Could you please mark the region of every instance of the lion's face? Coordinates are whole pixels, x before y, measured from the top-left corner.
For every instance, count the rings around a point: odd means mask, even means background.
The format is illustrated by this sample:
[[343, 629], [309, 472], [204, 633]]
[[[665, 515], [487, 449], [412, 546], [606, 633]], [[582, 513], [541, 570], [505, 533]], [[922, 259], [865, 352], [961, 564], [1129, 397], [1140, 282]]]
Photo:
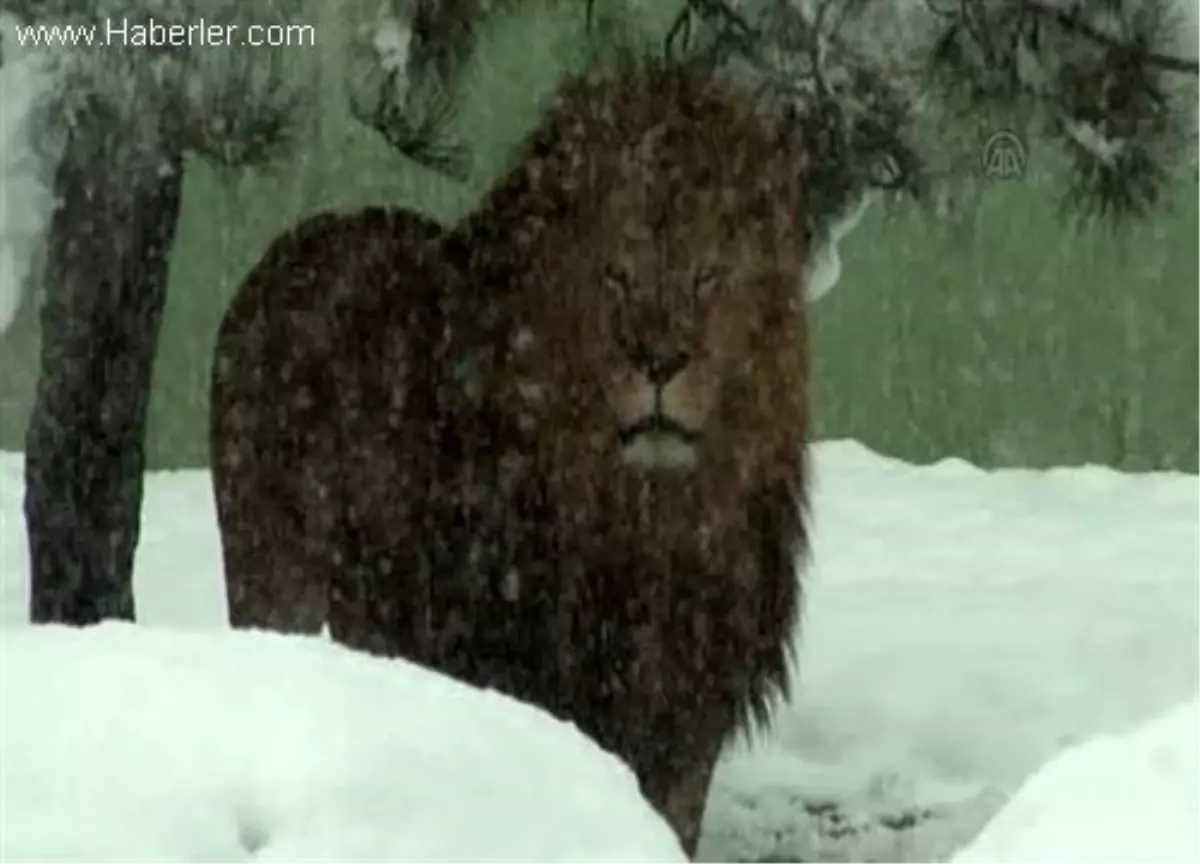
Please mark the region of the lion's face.
[[482, 211], [491, 231], [487, 256], [513, 301], [504, 326], [512, 344], [501, 377], [506, 404], [562, 477], [597, 473], [601, 464], [612, 478], [685, 477], [708, 465], [710, 481], [727, 488], [731, 470], [743, 479], [756, 471], [748, 463], [779, 461], [803, 415], [804, 327], [797, 286], [803, 252], [797, 226], [800, 200], [789, 142], [773, 122], [702, 76], [670, 74], [641, 90], [585, 88], [519, 169], [495, 191]]
[[716, 418], [723, 389], [750, 372], [755, 298], [740, 264], [736, 237], [722, 230], [721, 220], [705, 207], [673, 208], [660, 225], [649, 225], [632, 210], [642, 208], [615, 195], [609, 217], [615, 224], [613, 248], [603, 250], [598, 293], [607, 321], [595, 334], [604, 340], [604, 396], [626, 465], [647, 470], [681, 470], [695, 465], [699, 447]]
[[779, 224], [734, 217], [715, 191], [688, 190], [664, 207], [654, 207], [645, 184], [628, 183], [608, 196], [591, 244], [578, 244], [565, 272], [543, 281], [550, 289], [535, 306], [514, 347], [530, 356], [522, 376], [521, 395], [536, 421], [552, 425], [562, 436], [585, 432], [591, 446], [617, 456], [624, 467], [637, 472], [678, 473], [693, 470], [706, 453], [705, 443], [730, 424], [731, 393], [752, 390], [772, 356], [764, 341], [771, 326], [793, 327], [794, 277], [772, 270], [779, 261], [795, 261], [795, 252]]
[[744, 336], [717, 315], [714, 294], [726, 287], [724, 271], [716, 267], [700, 266], [684, 267], [684, 272], [666, 277], [672, 284], [663, 291], [633, 270], [615, 266], [606, 272], [602, 290], [612, 295], [610, 332], [610, 379], [605, 394], [626, 464], [649, 468], [685, 468], [695, 464], [696, 449], [715, 406], [721, 381], [730, 374], [731, 360], [744, 352]]

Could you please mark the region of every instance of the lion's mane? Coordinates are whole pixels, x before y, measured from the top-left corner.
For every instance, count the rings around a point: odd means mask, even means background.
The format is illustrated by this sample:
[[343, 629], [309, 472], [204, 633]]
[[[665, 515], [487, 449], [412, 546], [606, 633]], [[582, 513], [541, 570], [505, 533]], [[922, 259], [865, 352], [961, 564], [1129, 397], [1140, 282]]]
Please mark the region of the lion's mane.
[[[569, 84], [522, 160], [456, 232], [472, 255], [469, 270], [502, 321], [489, 393], [487, 461], [510, 513], [505, 550], [498, 558], [512, 600], [485, 606], [484, 614], [519, 618], [528, 654], [508, 658], [520, 672], [519, 695], [568, 717], [636, 768], [645, 789], [693, 850], [711, 769], [730, 732], [768, 719], [773, 698], [786, 693], [800, 594], [797, 567], [808, 547], [804, 523], [807, 350], [804, 310], [797, 291], [803, 258], [794, 155], [784, 131], [743, 93], [697, 69], [645, 67]], [[623, 300], [606, 283], [606, 271], [618, 258], [611, 236], [669, 235], [660, 245], [665, 263], [652, 274], [630, 261], [634, 277], [659, 284], [668, 312], [687, 304], [684, 274], [692, 260], [713, 256], [730, 284], [716, 315], [746, 335], [738, 373], [717, 385], [693, 471], [648, 473], [626, 466], [603, 392], [610, 385]]]

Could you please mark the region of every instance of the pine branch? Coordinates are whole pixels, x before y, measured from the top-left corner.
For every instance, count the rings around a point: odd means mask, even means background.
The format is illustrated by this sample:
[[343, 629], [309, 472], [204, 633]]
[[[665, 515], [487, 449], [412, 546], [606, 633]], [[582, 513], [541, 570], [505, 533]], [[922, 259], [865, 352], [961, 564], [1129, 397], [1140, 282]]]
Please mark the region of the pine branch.
[[[149, 159], [159, 161], [161, 152], [192, 151], [225, 167], [261, 164], [278, 158], [292, 144], [303, 100], [300, 84], [284, 70], [283, 53], [294, 48], [228, 46], [218, 50], [201, 45], [120, 47], [77, 43], [68, 47], [45, 45], [35, 49], [54, 72], [58, 85], [37, 119], [40, 134], [49, 142], [56, 142], [99, 104], [110, 118], [114, 135], [124, 142], [112, 171], [136, 171]], [[256, 24], [294, 21], [297, 0], [260, 0], [256, 4], [189, 0], [0, 0], [6, 10], [33, 24], [97, 27], [101, 21], [122, 19], [126, 28], [137, 28], [153, 20], [158, 26], [187, 25], [202, 16], [208, 24], [245, 24], [250, 14]]]
[[439, 88], [424, 98], [405, 98], [400, 95], [402, 70], [392, 69], [386, 71], [373, 99], [369, 102], [354, 93], [350, 94], [351, 113], [358, 120], [378, 132], [392, 149], [424, 166], [457, 179], [466, 177], [466, 149], [445, 139], [445, 131], [451, 121], [455, 107], [450, 91]]
[[[1111, 50], [1118, 51], [1127, 50], [1129, 46], [1091, 26], [1084, 21], [1081, 12], [1083, 8], [1077, 5], [1072, 10], [1051, 8], [1036, 0], [1018, 0], [1019, 5], [1033, 15], [1053, 22], [1065, 31], [1080, 34], [1095, 43]], [[1200, 76], [1200, 63], [1163, 53], [1147, 51], [1142, 59], [1146, 65], [1167, 71]]]
[[390, 28], [396, 41], [395, 56], [384, 57], [376, 40], [367, 52], [370, 79], [365, 91], [350, 88], [351, 116], [378, 132], [392, 149], [430, 169], [463, 181], [469, 170], [468, 148], [450, 139], [449, 131], [461, 99], [462, 73], [476, 46], [476, 34], [487, 17], [514, 0], [411, 0], [393, 4], [392, 16], [381, 20], [380, 25]]
[[746, 82], [761, 99], [774, 107], [787, 119], [798, 140], [803, 157], [797, 168], [808, 194], [804, 228], [812, 238], [828, 236], [832, 225], [873, 189], [898, 190], [920, 199], [927, 187], [922, 160], [910, 136], [912, 105], [887, 81], [885, 72], [869, 63], [843, 38], [842, 29], [865, 4], [864, 0], [818, 0], [810, 15], [785, 0], [771, 0], [756, 18], [722, 0], [687, 0], [668, 36], [664, 54], [688, 53], [709, 60], [716, 68]]
[[[1053, 24], [1060, 36], [1072, 42], [1040, 97], [1048, 114], [1048, 130], [1068, 157], [1072, 170], [1067, 203], [1083, 216], [1098, 215], [1115, 222], [1149, 215], [1165, 194], [1187, 155], [1194, 98], [1184, 99], [1184, 91], [1194, 86], [1194, 75], [1179, 68], [1188, 64], [1162, 61], [1171, 56], [1154, 48], [1170, 35], [1167, 6], [1145, 5], [1135, 12], [1123, 14], [1125, 5], [1106, 0], [1107, 6], [1094, 10], [1118, 21], [1123, 37], [1119, 39], [1085, 19], [1082, 6], [1062, 11], [1068, 22], [1056, 15]], [[1048, 9], [1042, 2], [1034, 0], [1035, 16]]]

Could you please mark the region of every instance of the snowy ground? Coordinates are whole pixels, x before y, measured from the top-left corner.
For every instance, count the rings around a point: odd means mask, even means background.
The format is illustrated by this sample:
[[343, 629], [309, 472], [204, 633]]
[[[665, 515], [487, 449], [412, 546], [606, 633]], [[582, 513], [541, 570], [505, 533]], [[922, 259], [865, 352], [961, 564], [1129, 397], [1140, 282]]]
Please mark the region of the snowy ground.
[[[633, 773], [574, 729], [533, 708], [490, 692], [481, 692], [420, 668], [355, 654], [321, 639], [254, 633], [183, 631], [113, 623], [83, 630], [40, 627], [6, 632], [0, 666], [3, 731], [0, 735], [0, 859], [7, 861], [628, 861], [686, 861], [672, 831], [641, 797]], [[510, 830], [524, 820], [537, 830]]]
[[[1167, 717], [1140, 737], [1169, 726], [1178, 751], [1134, 743], [1123, 749], [1102, 738], [1081, 751], [1070, 749], [1096, 736], [1127, 733], [1196, 698], [1198, 686], [1198, 487], [1194, 475], [1124, 475], [1102, 468], [984, 472], [956, 460], [920, 468], [878, 456], [851, 442], [828, 442], [815, 447], [815, 562], [807, 576], [808, 600], [800, 647], [798, 694], [767, 739], [732, 745], [714, 783], [700, 853], [707, 860], [948, 860], [970, 842], [1000, 807], [1056, 754], [1068, 750], [1063, 762], [1045, 768], [962, 861], [1085, 861], [1097, 845], [1136, 853], [1138, 846], [1102, 839], [1114, 809], [1123, 809], [1125, 836], [1146, 833], [1143, 860], [1200, 860], [1195, 816], [1190, 835], [1165, 850], [1161, 824], [1195, 799], [1197, 728]], [[225, 626], [219, 555], [207, 473], [192, 470], [150, 476], [136, 578], [139, 614], [154, 630], [218, 631]], [[24, 619], [26, 554], [20, 510], [22, 488], [19, 456], [4, 453], [0, 458], [0, 623], [8, 656]], [[0, 721], [0, 752], [24, 751], [35, 743], [12, 740], [13, 724]], [[546, 815], [534, 809], [513, 832], [541, 830]], [[60, 646], [28, 644], [12, 665]], [[212, 737], [202, 730], [181, 730], [180, 737], [201, 746]], [[148, 682], [163, 672], [146, 659]], [[1053, 790], [1081, 773], [1070, 792]]]
[[987, 864], [991, 862], [1039, 861], [1126, 864], [1137, 861], [1193, 863], [1200, 860], [1200, 747], [1196, 736], [1200, 725], [1200, 701], [1193, 699], [1132, 733], [1119, 736], [1102, 736], [1066, 751], [1038, 772], [970, 846], [954, 857], [954, 864]]

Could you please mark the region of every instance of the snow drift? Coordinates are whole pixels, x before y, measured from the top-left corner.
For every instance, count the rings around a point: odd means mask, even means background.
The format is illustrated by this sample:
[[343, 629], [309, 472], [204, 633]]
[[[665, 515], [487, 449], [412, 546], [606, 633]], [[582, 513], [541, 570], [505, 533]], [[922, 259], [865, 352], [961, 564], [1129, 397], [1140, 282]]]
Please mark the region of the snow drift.
[[[1070, 748], [1101, 735], [1124, 734], [1195, 695], [1200, 688], [1200, 489], [1194, 474], [1130, 474], [1096, 466], [985, 471], [960, 460], [916, 466], [869, 451], [857, 442], [820, 441], [812, 449], [814, 558], [807, 576], [795, 698], [780, 709], [770, 733], [731, 743], [713, 781], [698, 858], [711, 861], [946, 861], [964, 848], [1043, 765]], [[352, 767], [332, 778], [297, 739], [320, 720], [310, 711], [344, 717], [352, 728], [351, 708], [321, 707], [338, 688], [356, 689], [354, 682], [308, 683], [276, 671], [321, 662], [331, 676], [351, 675], [371, 694], [358, 721], [375, 742], [407, 721], [391, 706], [409, 684], [378, 688], [375, 666], [302, 641], [293, 647], [303, 657], [263, 659], [285, 645], [269, 637], [223, 643], [220, 692], [237, 704], [213, 707], [213, 690], [190, 686], [207, 676], [185, 638], [115, 634], [36, 637], [21, 649], [17, 637], [29, 627], [21, 455], [0, 453], [0, 687], [44, 653], [52, 657], [20, 685], [33, 704], [13, 701], [0, 689], [0, 769], [9, 770], [7, 754], [29, 750], [22, 771], [36, 771], [34, 759], [51, 759], [40, 775], [28, 777], [30, 795], [69, 765], [78, 787], [71, 812], [111, 813], [117, 781], [90, 779], [92, 761], [70, 765], [48, 741], [81, 736], [73, 746], [79, 760], [109, 731], [129, 737], [128, 706], [188, 719], [177, 733], [195, 752], [175, 768], [161, 757], [171, 742], [153, 744], [162, 768], [186, 780], [188, 771], [206, 771], [200, 785], [217, 833], [217, 852], [197, 858], [245, 857], [234, 818], [269, 825], [276, 841], [301, 858], [368, 856], [369, 836], [357, 848], [328, 845], [319, 833], [289, 834], [294, 823], [257, 819], [256, 811], [335, 824], [349, 808], [335, 802], [340, 790], [353, 797], [361, 787]], [[150, 472], [134, 579], [140, 621], [155, 626], [219, 634], [227, 628], [221, 559], [208, 471]], [[545, 771], [550, 783], [576, 769], [543, 767], [523, 736], [491, 721], [484, 699], [447, 699], [441, 707], [462, 706], [425, 722], [432, 741], [416, 765], [446, 787], [435, 792], [484, 813], [483, 795], [496, 807], [480, 824], [498, 832], [557, 831], [559, 801], [518, 795], [496, 779], [489, 792], [475, 786], [492, 765], [524, 782]], [[159, 659], [128, 657], [94, 726], [62, 714], [76, 703], [58, 688], [101, 687], [104, 660], [88, 657], [81, 647], [125, 640], [128, 653], [153, 652]], [[1138, 795], [1132, 780], [1123, 829], [1129, 837], [1165, 829], [1152, 791]], [[450, 838], [424, 841], [473, 859], [465, 809], [424, 829]], [[6, 827], [37, 812], [0, 789], [0, 818]], [[215, 733], [203, 732], [224, 715], [242, 738], [221, 750], [208, 750]], [[1090, 855], [1089, 840], [1113, 826], [1103, 825], [1108, 809], [1069, 831]], [[1116, 790], [1123, 784], [1122, 763], [1116, 759], [1088, 782]], [[152, 643], [158, 638], [192, 671], [172, 674]], [[254, 782], [275, 810], [234, 809], [254, 801], [245, 790]], [[647, 858], [666, 855], [658, 846], [623, 850]], [[1025, 861], [1044, 860], [1031, 845], [1012, 853]], [[294, 764], [270, 754], [274, 744], [297, 754]], [[306, 788], [291, 778], [325, 778], [326, 788]], [[401, 743], [377, 761], [392, 766], [403, 751]], [[214, 767], [214, 754], [252, 760]], [[1150, 860], [1158, 845], [1147, 836], [1144, 855], [1125, 860]], [[475, 742], [452, 738], [463, 728], [472, 730]], [[379, 846], [381, 856], [413, 850]], [[154, 837], [135, 838], [154, 854]], [[595, 853], [616, 857], [624, 851], [605, 847]], [[514, 850], [529, 838], [505, 838]]]
[[954, 858], [955, 864], [1030, 862], [1097, 864], [1142, 861], [1187, 864], [1200, 861], [1200, 701], [1193, 699], [1131, 733], [1099, 737], [1066, 751], [1037, 772], [977, 839]]
[[0, 825], [0, 860], [151, 861], [685, 861], [671, 830], [641, 797], [633, 773], [569, 725], [499, 694], [476, 690], [410, 664], [358, 655], [322, 639], [251, 632], [187, 632], [113, 623], [82, 629], [40, 626], [5, 630], [0, 658]]

